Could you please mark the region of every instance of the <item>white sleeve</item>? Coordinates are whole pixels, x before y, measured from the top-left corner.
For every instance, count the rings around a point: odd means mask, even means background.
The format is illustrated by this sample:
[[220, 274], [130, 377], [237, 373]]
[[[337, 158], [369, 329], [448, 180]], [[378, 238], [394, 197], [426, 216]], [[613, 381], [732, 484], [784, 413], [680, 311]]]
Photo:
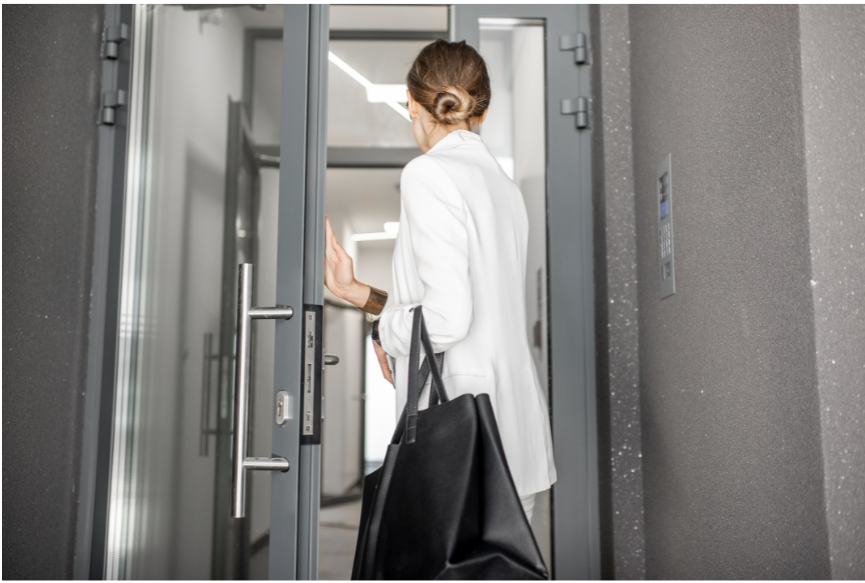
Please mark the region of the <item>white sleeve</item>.
[[[422, 156], [414, 160], [404, 169], [401, 179], [401, 194], [408, 235], [418, 274], [425, 288], [421, 302], [427, 329], [436, 352], [443, 352], [466, 337], [472, 320], [472, 305], [466, 208], [461, 194], [451, 178], [437, 161], [430, 157]], [[386, 306], [379, 325], [382, 346], [387, 354], [396, 357], [409, 355], [413, 315], [410, 311], [415, 305]]]

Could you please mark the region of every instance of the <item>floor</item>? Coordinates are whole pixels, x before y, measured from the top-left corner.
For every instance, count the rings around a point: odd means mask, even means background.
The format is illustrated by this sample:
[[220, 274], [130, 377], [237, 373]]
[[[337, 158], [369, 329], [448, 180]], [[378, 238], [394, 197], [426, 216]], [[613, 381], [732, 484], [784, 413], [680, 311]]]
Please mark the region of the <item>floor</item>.
[[[325, 508], [320, 511], [319, 570], [319, 580], [350, 580], [361, 512], [361, 502], [359, 501]], [[550, 542], [551, 535], [549, 490], [538, 494], [532, 524], [535, 536], [546, 563], [551, 564]]]
[[320, 509], [319, 568], [319, 580], [350, 580], [361, 510], [361, 501]]

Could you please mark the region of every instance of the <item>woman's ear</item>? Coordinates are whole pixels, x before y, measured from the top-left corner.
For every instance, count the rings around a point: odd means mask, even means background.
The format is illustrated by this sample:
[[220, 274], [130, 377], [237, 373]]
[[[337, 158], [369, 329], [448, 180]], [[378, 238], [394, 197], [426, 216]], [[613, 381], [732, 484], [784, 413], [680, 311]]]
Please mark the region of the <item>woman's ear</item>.
[[408, 104], [408, 109], [411, 116], [418, 116], [418, 103], [414, 100], [410, 90], [407, 89], [406, 92]]

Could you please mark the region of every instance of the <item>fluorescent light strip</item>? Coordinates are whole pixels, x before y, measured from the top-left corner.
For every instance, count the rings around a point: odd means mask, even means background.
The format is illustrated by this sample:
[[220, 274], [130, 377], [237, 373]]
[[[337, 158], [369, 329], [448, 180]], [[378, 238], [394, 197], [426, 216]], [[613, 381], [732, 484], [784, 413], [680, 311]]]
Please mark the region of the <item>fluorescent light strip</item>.
[[358, 242], [359, 241], [386, 240], [391, 239], [396, 239], [398, 233], [382, 232], [375, 232], [371, 233], [355, 234], [351, 236], [352, 241]]
[[[367, 90], [368, 100], [370, 92], [375, 90], [376, 84], [372, 83], [333, 53], [329, 51], [329, 60], [345, 72], [363, 86]], [[389, 106], [403, 116], [407, 121], [412, 121], [408, 110], [397, 102], [388, 100], [382, 102]]]

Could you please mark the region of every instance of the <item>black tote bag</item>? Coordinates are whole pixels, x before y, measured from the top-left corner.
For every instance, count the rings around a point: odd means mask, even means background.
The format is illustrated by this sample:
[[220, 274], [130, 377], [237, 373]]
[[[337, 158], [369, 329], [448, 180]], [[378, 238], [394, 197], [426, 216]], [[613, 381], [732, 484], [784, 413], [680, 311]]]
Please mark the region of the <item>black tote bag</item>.
[[[441, 376], [441, 354], [434, 360], [431, 342], [425, 328], [421, 306], [416, 306], [414, 313], [409, 365], [408, 400], [381, 467], [364, 479], [361, 521], [351, 579], [548, 579], [548, 573], [525, 515], [508, 467], [489, 396], [466, 394], [449, 401]], [[431, 371], [433, 377], [429, 409], [418, 411], [420, 392]], [[427, 356], [419, 370], [421, 343]]]

